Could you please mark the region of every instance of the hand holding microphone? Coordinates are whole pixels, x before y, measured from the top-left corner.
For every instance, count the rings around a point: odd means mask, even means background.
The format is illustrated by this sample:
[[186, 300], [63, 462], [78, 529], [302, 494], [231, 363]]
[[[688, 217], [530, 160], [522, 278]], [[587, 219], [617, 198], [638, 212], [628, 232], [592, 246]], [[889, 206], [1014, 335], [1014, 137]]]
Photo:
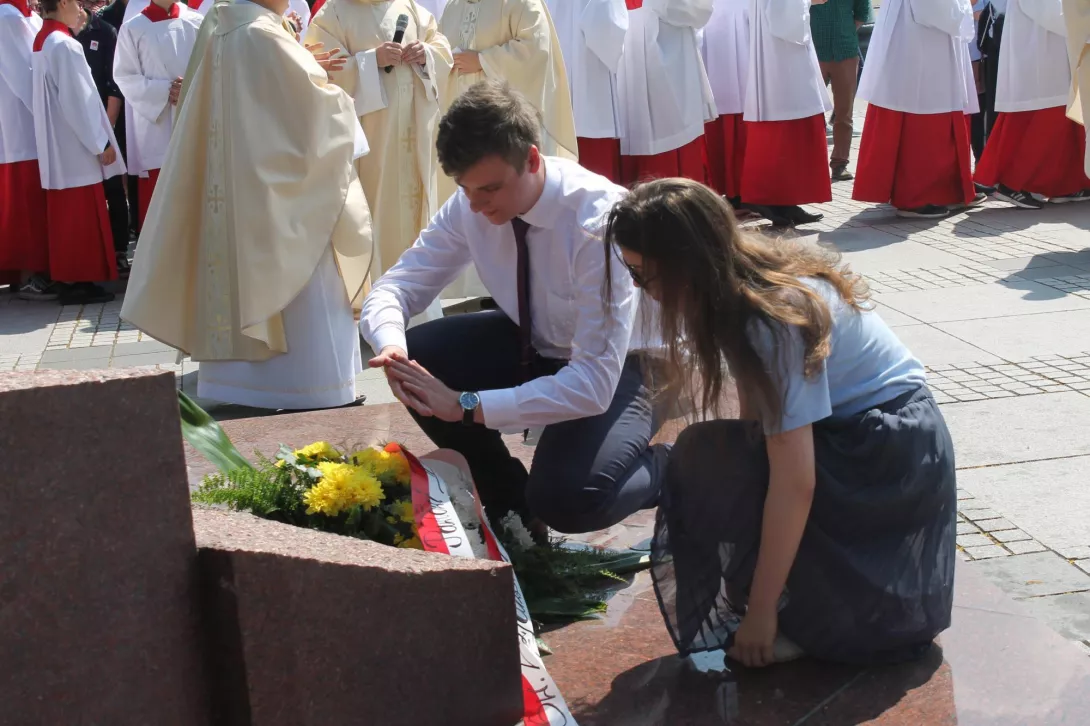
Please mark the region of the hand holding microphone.
[[[379, 63], [385, 61], [384, 72], [391, 73], [394, 64], [400, 64], [402, 59], [402, 52], [401, 45], [408, 23], [409, 19], [407, 14], [400, 14], [397, 19], [395, 27], [395, 32], [391, 43], [384, 43], [375, 54], [378, 56], [379, 52], [384, 51], [385, 58], [380, 58]], [[394, 46], [397, 48], [392, 48], [389, 46]]]

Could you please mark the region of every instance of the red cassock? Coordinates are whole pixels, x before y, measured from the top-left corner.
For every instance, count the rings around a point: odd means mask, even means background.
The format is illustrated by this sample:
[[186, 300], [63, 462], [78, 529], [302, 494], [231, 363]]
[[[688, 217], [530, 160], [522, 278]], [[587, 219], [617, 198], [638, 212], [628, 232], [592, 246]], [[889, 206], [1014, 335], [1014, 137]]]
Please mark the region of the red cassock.
[[824, 113], [804, 118], [778, 121], [746, 121], [745, 154], [741, 178], [741, 197], [743, 202], [757, 205], [786, 206], [821, 203], [832, 201], [832, 191]]
[[138, 215], [140, 229], [142, 228], [152, 197], [154, 190], [160, 172], [159, 168], [147, 171], [148, 177], [138, 177]]
[[1083, 161], [1085, 153], [1086, 137], [1084, 128], [1067, 117], [1065, 107], [1059, 106], [1039, 110], [999, 113], [976, 170], [976, 181], [987, 186], [1003, 185], [1013, 190], [1040, 194], [1050, 198], [1072, 194], [1090, 188], [1090, 179], [1085, 174]]
[[21, 271], [44, 273], [49, 269], [48, 235], [46, 221], [46, 195], [41, 185], [37, 160], [0, 164], [0, 271]]
[[621, 183], [621, 165], [620, 140], [615, 138], [591, 138], [577, 137], [578, 146], [579, 162], [583, 167], [616, 183]]
[[971, 169], [971, 151], [969, 135], [964, 112], [959, 111], [931, 114], [915, 114], [896, 111], [870, 104], [868, 108], [862, 137], [852, 198], [858, 201], [877, 203], [890, 203], [897, 209], [917, 209], [928, 205], [949, 206], [969, 203], [975, 195]]
[[708, 164], [708, 184], [720, 194], [730, 198], [740, 197], [747, 136], [747, 132], [742, 113], [721, 115], [714, 121], [706, 123], [705, 130]]
[[46, 218], [49, 244], [49, 274], [53, 281], [71, 283], [113, 280], [117, 278], [116, 260], [107, 206], [102, 182], [88, 186], [45, 190]]
[[621, 182], [626, 185], [659, 178], [683, 177], [707, 184], [707, 158], [705, 138], [701, 136], [677, 149], [652, 155], [621, 156]]

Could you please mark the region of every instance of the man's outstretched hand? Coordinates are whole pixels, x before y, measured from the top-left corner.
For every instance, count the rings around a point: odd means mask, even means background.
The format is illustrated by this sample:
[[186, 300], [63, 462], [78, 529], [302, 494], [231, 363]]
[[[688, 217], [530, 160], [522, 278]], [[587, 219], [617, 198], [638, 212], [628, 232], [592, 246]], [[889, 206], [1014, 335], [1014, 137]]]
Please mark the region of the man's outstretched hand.
[[335, 49], [331, 51], [323, 51], [324, 44], [320, 42], [313, 44], [305, 44], [305, 48], [313, 55], [319, 66], [323, 68], [326, 72], [337, 71], [343, 69], [347, 59], [343, 57], [333, 57], [342, 53], [341, 49]]
[[423, 416], [431, 416], [444, 421], [455, 422], [462, 420], [463, 412], [459, 399], [461, 395], [449, 388], [431, 374], [417, 362], [409, 360], [405, 351], [395, 346], [389, 346], [381, 351], [379, 355], [369, 361], [370, 367], [383, 367], [392, 391], [399, 401]]

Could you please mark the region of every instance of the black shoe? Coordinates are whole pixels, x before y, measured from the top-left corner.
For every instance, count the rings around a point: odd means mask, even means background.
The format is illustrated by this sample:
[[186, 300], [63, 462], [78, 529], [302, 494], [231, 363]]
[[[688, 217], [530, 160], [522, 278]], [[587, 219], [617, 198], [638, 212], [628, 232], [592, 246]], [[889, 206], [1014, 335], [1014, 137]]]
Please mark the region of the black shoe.
[[131, 265], [126, 254], [119, 252], [116, 255], [116, 259], [118, 275], [121, 278], [125, 278], [129, 276], [131, 269]]
[[837, 164], [831, 167], [831, 179], [834, 181], [846, 181], [854, 179], [854, 175], [846, 169], [847, 165], [845, 164]]
[[949, 216], [951, 210], [945, 206], [933, 205], [924, 205], [926, 206], [914, 209], [896, 209], [896, 216], [904, 218], [935, 219], [940, 219]]
[[782, 207], [777, 207], [745, 203], [742, 207], [766, 219], [772, 223], [773, 227], [783, 228], [792, 226], [792, 221], [782, 214]]
[[59, 297], [60, 304], [64, 306], [71, 305], [82, 305], [111, 302], [115, 299], [115, 295], [92, 283], [84, 282], [70, 285]]
[[1014, 190], [1002, 184], [999, 184], [995, 193], [995, 197], [1000, 200], [1007, 202], [1017, 207], [1025, 209], [1042, 209], [1045, 204], [1028, 192]]
[[982, 192], [976, 192], [973, 199], [966, 203], [951, 205], [950, 207], [951, 211], [958, 211], [976, 207], [987, 201], [988, 195]]
[[825, 216], [820, 213], [812, 213], [807, 211], [801, 207], [796, 205], [790, 206], [782, 206], [776, 208], [780, 215], [788, 219], [792, 225], [801, 225], [815, 223], [821, 221]]
[[977, 193], [984, 194], [987, 196], [994, 194], [996, 190], [995, 187], [988, 186], [980, 183], [974, 182], [974, 186]]
[[1057, 204], [1076, 202], [1090, 201], [1090, 189], [1085, 189], [1078, 192], [1050, 198], [1049, 202]]

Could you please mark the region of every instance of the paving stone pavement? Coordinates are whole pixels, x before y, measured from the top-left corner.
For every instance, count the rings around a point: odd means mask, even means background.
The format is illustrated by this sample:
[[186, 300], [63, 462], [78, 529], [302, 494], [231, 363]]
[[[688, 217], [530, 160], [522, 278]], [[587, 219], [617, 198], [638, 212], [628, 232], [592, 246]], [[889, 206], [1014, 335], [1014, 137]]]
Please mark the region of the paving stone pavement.
[[[996, 201], [940, 221], [903, 220], [888, 207], [856, 203], [849, 182], [834, 184], [834, 201], [816, 207], [826, 215], [823, 221], [796, 231], [802, 238], [840, 250], [844, 261], [867, 279], [878, 311], [927, 367], [931, 386], [949, 421], [959, 465], [958, 554], [1032, 608], [1039, 616], [1090, 653], [1090, 460], [1090, 286], [1090, 204], [1048, 205], [1041, 211], [1017, 210]], [[26, 302], [0, 292], [0, 371], [46, 368], [90, 368], [150, 366], [174, 372], [182, 389], [195, 395], [197, 366], [119, 320], [121, 301], [79, 308]], [[592, 539], [601, 543], [634, 541], [648, 533], [650, 517], [625, 523]], [[380, 372], [365, 371], [357, 381], [369, 404], [394, 401]], [[859, 129], [865, 109], [857, 109]]]

